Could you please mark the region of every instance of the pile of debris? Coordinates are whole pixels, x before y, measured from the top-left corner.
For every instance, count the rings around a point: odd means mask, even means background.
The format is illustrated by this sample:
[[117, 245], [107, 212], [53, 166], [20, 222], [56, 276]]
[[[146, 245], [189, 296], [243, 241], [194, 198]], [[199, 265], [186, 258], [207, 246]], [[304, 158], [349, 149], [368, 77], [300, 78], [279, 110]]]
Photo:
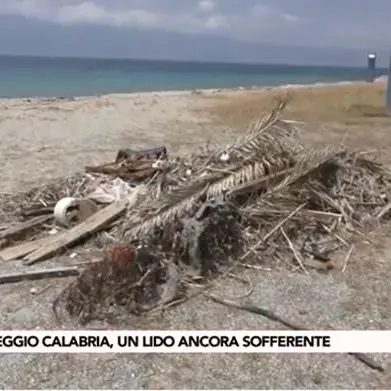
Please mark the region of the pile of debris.
[[[20, 259], [29, 265], [73, 248], [76, 244], [87, 243], [100, 232], [106, 232], [109, 238], [103, 259], [87, 267], [55, 302], [56, 314], [60, 306], [67, 314], [86, 322], [105, 309], [121, 306], [129, 312], [138, 313], [168, 306], [186, 299], [189, 289], [237, 267], [256, 267], [283, 264], [306, 273], [309, 267], [325, 271], [334, 268], [345, 268], [353, 250], [351, 239], [354, 234], [364, 235], [378, 226], [381, 219], [389, 218], [391, 207], [391, 171], [364, 153], [343, 149], [319, 148], [302, 141], [295, 123], [279, 119], [286, 102], [281, 102], [276, 109], [251, 126], [243, 137], [227, 148], [206, 148], [198, 153], [187, 157], [169, 157], [165, 148], [139, 152], [127, 150], [120, 151], [114, 163], [86, 168], [87, 173], [78, 175], [54, 186], [50, 185], [4, 201], [2, 210], [9, 220], [17, 215], [28, 219], [0, 232], [4, 247], [0, 252], [2, 260]], [[336, 264], [334, 255], [344, 252], [344, 265]]]

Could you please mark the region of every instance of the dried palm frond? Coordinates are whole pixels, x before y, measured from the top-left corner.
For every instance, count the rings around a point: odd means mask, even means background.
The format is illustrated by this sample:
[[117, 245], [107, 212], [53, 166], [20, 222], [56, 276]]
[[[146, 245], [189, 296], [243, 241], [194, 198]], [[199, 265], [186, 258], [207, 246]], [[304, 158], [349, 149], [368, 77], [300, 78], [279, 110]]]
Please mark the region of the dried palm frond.
[[278, 119], [280, 114], [284, 109], [286, 107], [287, 101], [283, 99], [278, 100], [276, 106], [272, 110], [272, 111], [261, 117], [256, 121], [249, 125], [248, 130], [247, 128], [246, 136], [250, 137], [258, 135], [260, 131], [266, 131], [269, 127], [274, 125]]
[[[131, 235], [139, 235], [152, 231], [155, 227], [164, 225], [190, 212], [194, 207], [197, 201], [205, 194], [210, 198], [215, 198], [222, 197], [228, 192], [238, 186], [251, 181], [264, 177], [270, 171], [271, 165], [267, 168], [263, 162], [257, 162], [238, 168], [231, 174], [226, 174], [223, 172], [201, 178], [187, 187], [180, 187], [173, 190], [161, 200], [157, 201], [153, 212], [143, 216], [143, 221], [138, 224], [133, 225], [132, 229], [126, 234]], [[287, 167], [283, 159], [277, 159], [273, 162], [278, 166], [274, 167], [274, 171], [279, 171]]]
[[286, 105], [286, 101], [280, 101], [278, 105], [272, 112], [261, 118], [249, 126], [244, 137], [239, 139], [226, 150], [233, 158], [248, 160], [256, 156], [267, 156], [277, 154], [287, 154], [287, 150], [294, 150], [300, 147], [295, 138], [297, 134], [293, 125], [279, 119], [279, 115]]
[[311, 151], [305, 155], [300, 157], [297, 162], [291, 174], [289, 175], [274, 188], [270, 189], [268, 193], [274, 192], [278, 192], [291, 185], [301, 180], [305, 180], [316, 172], [320, 172], [324, 166], [332, 161], [334, 162], [341, 153], [340, 151], [336, 152], [333, 148], [328, 147], [321, 150], [315, 150]]
[[245, 214], [247, 217], [256, 218], [263, 218], [266, 216], [274, 216], [287, 215], [301, 204], [301, 201], [289, 194], [283, 193], [277, 194], [273, 192], [273, 198], [267, 197], [259, 197], [255, 202], [253, 201], [249, 203], [241, 208], [241, 213]]
[[189, 214], [195, 206], [197, 201], [205, 192], [207, 188], [203, 188], [195, 192], [191, 188], [187, 193], [183, 190], [182, 197], [177, 197], [175, 202], [168, 199], [167, 204], [160, 209], [145, 216], [143, 220], [142, 219], [134, 220], [134, 224], [130, 224], [127, 221], [127, 226], [131, 225], [131, 228], [126, 231], [125, 235], [127, 239], [138, 236], [144, 236], [153, 231], [155, 228], [163, 226], [170, 222], [180, 218], [186, 214]]
[[[224, 194], [228, 193], [232, 193], [239, 187], [243, 188], [247, 183], [252, 183], [255, 181], [275, 177], [275, 174], [282, 171], [287, 167], [283, 159], [274, 161], [280, 164], [277, 164], [273, 167], [262, 162], [258, 162], [252, 163], [238, 169], [234, 173], [223, 178], [210, 186], [207, 192], [208, 198], [216, 197], [220, 197]], [[270, 172], [274, 174], [269, 174]]]
[[265, 217], [272, 215], [280, 215], [284, 211], [292, 210], [303, 202], [308, 199], [310, 192], [313, 197], [314, 183], [316, 183], [320, 186], [329, 179], [324, 177], [327, 173], [330, 165], [330, 170], [335, 167], [334, 162], [341, 153], [328, 148], [320, 151], [313, 151], [300, 158], [293, 168], [283, 171], [284, 176], [273, 186], [275, 182], [255, 201], [245, 206], [241, 209], [244, 214], [253, 218]]
[[[282, 140], [292, 137], [290, 126], [277, 119], [286, 104], [286, 100], [281, 100], [273, 111], [262, 118], [249, 128], [244, 140], [239, 140], [226, 150], [234, 162], [239, 158], [240, 161], [233, 165], [217, 171], [203, 164], [202, 170], [196, 170], [200, 160], [196, 158], [189, 165], [198, 173], [198, 177], [188, 183], [181, 182], [169, 192], [152, 203], [142, 205], [143, 209], [149, 211], [143, 214], [142, 218], [133, 221], [131, 229], [127, 231], [127, 235], [139, 235], [152, 231], [155, 227], [160, 226], [179, 218], [185, 214], [190, 212], [200, 198], [206, 194], [207, 198], [220, 197], [238, 186], [283, 170], [293, 165], [293, 160]], [[214, 157], [218, 156], [219, 152], [213, 152], [211, 156], [207, 161], [211, 164]], [[213, 174], [208, 173], [212, 169]]]

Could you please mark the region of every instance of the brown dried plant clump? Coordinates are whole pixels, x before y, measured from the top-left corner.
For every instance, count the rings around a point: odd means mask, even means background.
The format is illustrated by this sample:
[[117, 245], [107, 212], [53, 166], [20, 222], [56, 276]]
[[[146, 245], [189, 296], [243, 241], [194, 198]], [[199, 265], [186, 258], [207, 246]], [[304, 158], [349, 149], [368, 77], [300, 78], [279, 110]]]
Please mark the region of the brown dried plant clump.
[[[130, 245], [115, 245], [109, 247], [102, 261], [89, 266], [80, 276], [61, 293], [54, 303], [53, 308], [58, 321], [62, 321], [59, 309], [65, 309], [66, 313], [72, 317], [76, 317], [82, 325], [93, 319], [108, 315], [107, 311], [117, 306], [125, 307], [131, 313], [137, 313], [142, 312], [148, 300], [153, 298], [155, 286], [159, 281], [161, 269], [158, 261], [150, 253], [139, 251]], [[150, 292], [146, 291], [150, 285]]]

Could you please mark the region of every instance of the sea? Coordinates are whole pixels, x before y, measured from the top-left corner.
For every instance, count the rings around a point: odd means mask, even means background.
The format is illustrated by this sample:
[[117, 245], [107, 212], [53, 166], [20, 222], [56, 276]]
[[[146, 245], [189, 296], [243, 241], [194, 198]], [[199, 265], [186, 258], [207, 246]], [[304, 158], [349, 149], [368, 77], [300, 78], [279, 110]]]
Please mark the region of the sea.
[[[157, 91], [205, 89], [213, 88], [266, 87], [295, 84], [304, 85], [316, 83], [329, 83], [345, 81], [365, 81], [369, 74], [365, 67], [316, 66], [297, 66], [290, 65], [190, 62], [122, 59], [66, 58], [37, 57], [0, 55], [0, 98], [40, 97], [65, 97], [94, 96], [112, 93], [123, 93]], [[377, 68], [376, 77], [387, 73], [386, 69]]]

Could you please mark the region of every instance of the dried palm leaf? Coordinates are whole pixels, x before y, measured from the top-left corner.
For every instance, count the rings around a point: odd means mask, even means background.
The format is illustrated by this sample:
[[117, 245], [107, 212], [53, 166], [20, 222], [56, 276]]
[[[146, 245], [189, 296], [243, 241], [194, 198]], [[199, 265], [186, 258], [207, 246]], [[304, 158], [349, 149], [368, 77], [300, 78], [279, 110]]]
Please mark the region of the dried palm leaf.
[[[264, 177], [271, 168], [266, 166], [263, 162], [256, 162], [239, 168], [231, 174], [226, 174], [222, 172], [200, 179], [187, 187], [176, 188], [166, 196], [163, 200], [159, 200], [160, 207], [156, 207], [155, 211], [144, 217], [145, 220], [141, 223], [135, 225], [132, 229], [133, 234], [145, 233], [153, 229], [157, 226], [163, 225], [177, 218], [181, 217], [192, 209], [197, 201], [205, 194], [210, 198], [215, 198], [222, 197], [232, 189], [247, 182]], [[274, 160], [280, 165], [274, 169], [277, 171], [285, 168], [285, 162], [282, 160]]]
[[277, 160], [273, 163], [280, 163], [273, 166], [269, 164], [267, 165], [262, 161], [249, 164], [239, 169], [232, 174], [222, 179], [210, 186], [207, 193], [209, 197], [221, 197], [224, 193], [233, 194], [240, 188], [242, 194], [247, 184], [250, 186], [254, 184], [254, 182], [263, 180], [264, 188], [267, 185], [268, 181], [276, 178], [279, 173], [287, 173], [285, 169], [286, 165], [284, 161], [282, 160]]
[[259, 155], [280, 154], [286, 154], [287, 149], [292, 150], [299, 148], [299, 144], [294, 139], [297, 133], [291, 123], [285, 122], [279, 119], [279, 115], [286, 105], [286, 101], [280, 101], [278, 105], [273, 111], [249, 126], [244, 137], [237, 140], [232, 146], [228, 148], [227, 152], [233, 157], [247, 160]]
[[[292, 160], [286, 152], [285, 146], [278, 140], [291, 135], [290, 129], [278, 120], [278, 116], [285, 106], [286, 101], [282, 100], [272, 112], [262, 118], [248, 129], [247, 134], [244, 141], [236, 143], [227, 150], [242, 160], [241, 164], [231, 167], [227, 170], [205, 175], [206, 170], [201, 170], [200, 175], [197, 179], [184, 186], [175, 187], [165, 196], [157, 201], [153, 206], [143, 208], [149, 210], [148, 214], [143, 216], [143, 221], [136, 222], [128, 233], [135, 235], [148, 232], [159, 225], [163, 225], [189, 212], [200, 198], [206, 193], [208, 198], [215, 197], [220, 197], [234, 188], [247, 182], [253, 181], [292, 166]], [[243, 167], [244, 162], [248, 163]], [[196, 166], [194, 161], [192, 166]], [[275, 125], [275, 129], [271, 128]]]
[[318, 171], [328, 163], [329, 163], [333, 160], [335, 161], [341, 153], [341, 151], [336, 152], [333, 148], [328, 147], [321, 150], [314, 150], [301, 157], [297, 162], [294, 169], [290, 175], [289, 175], [274, 188], [270, 189], [268, 193], [274, 192], [278, 192], [300, 180], [304, 180]]
[[158, 213], [148, 217], [143, 222], [133, 225], [130, 229], [126, 231], [125, 236], [128, 239], [139, 236], [143, 236], [147, 235], [151, 232], [157, 227], [163, 226], [170, 222], [187, 214], [193, 209], [200, 195], [200, 192], [188, 196], [188, 198], [184, 199], [180, 202], [176, 204], [173, 204], [170, 208], [166, 208]]
[[264, 194], [260, 196], [256, 202], [242, 208], [242, 212], [251, 217], [266, 217], [264, 216], [276, 213], [272, 210], [291, 209], [302, 203], [305, 196], [299, 197], [290, 193], [287, 189], [294, 184], [297, 185], [297, 182], [306, 180], [305, 187], [312, 192], [310, 177], [314, 176], [328, 163], [332, 160], [337, 158], [341, 153], [327, 148], [320, 151], [313, 151], [308, 153], [299, 160], [294, 168], [287, 170], [287, 175], [275, 186], [271, 186]]

